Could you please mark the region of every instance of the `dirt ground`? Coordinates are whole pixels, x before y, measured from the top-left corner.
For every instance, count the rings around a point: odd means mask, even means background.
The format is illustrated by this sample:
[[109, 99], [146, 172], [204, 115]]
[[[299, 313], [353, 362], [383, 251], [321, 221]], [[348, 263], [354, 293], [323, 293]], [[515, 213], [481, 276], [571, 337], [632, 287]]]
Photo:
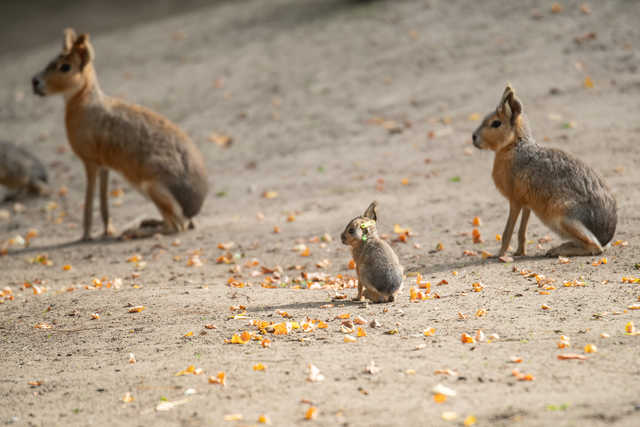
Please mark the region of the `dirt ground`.
[[[587, 11], [580, 1], [563, 1], [555, 14], [550, 1], [439, 1], [255, 0], [213, 3], [179, 14], [93, 33], [97, 72], [104, 91], [153, 108], [176, 122], [191, 135], [207, 159], [211, 191], [193, 232], [135, 241], [78, 243], [85, 184], [83, 166], [66, 145], [62, 99], [33, 97], [28, 79], [60, 51], [62, 27], [44, 35], [51, 42], [24, 49], [1, 50], [0, 136], [35, 151], [47, 165], [56, 195], [0, 205], [0, 245], [9, 251], [0, 258], [0, 402], [0, 423], [23, 425], [257, 425], [263, 413], [273, 425], [372, 426], [456, 425], [525, 426], [637, 425], [640, 414], [640, 337], [624, 334], [629, 321], [639, 324], [640, 284], [622, 282], [623, 277], [640, 277], [639, 209], [640, 75], [640, 8], [636, 1], [592, 2]], [[541, 255], [560, 241], [535, 218], [530, 222], [528, 256], [505, 264], [463, 251], [496, 253], [509, 206], [491, 183], [492, 153], [476, 151], [469, 140], [478, 118], [496, 106], [507, 81], [517, 89], [538, 141], [576, 154], [606, 178], [619, 203], [618, 243], [600, 257], [572, 258], [568, 264]], [[362, 304], [332, 297], [354, 294], [349, 250], [338, 241], [342, 228], [374, 199], [379, 202], [379, 230], [387, 235], [408, 273], [403, 294], [392, 304]], [[121, 178], [113, 177], [111, 204], [113, 223], [119, 230], [157, 212]], [[339, 315], [378, 321], [381, 327], [361, 326], [367, 335], [345, 343]], [[271, 346], [264, 347], [253, 320], [300, 327], [282, 335], [263, 331]], [[431, 299], [410, 303], [410, 287], [416, 287], [416, 272], [431, 283]], [[598, 347], [586, 360], [557, 360], [560, 353], [584, 354], [587, 343]], [[440, 383], [457, 393], [437, 404], [431, 390]], [[460, 336], [482, 330], [488, 339], [464, 345]], [[472, 243], [472, 219], [478, 215], [483, 243]], [[406, 242], [396, 241], [395, 224], [413, 230]], [[325, 381], [308, 382], [308, 364], [318, 367]], [[233, 137], [228, 149], [210, 140], [213, 133]], [[245, 331], [256, 338], [244, 344], [224, 343]], [[518, 381], [512, 370], [534, 376], [533, 381]], [[202, 374], [175, 375], [193, 365]], [[224, 371], [226, 385], [208, 383]], [[569, 338], [570, 348], [557, 348], [562, 335]], [[317, 409], [315, 420], [304, 420], [311, 406]], [[100, 217], [95, 211], [94, 234], [99, 234]], [[372, 360], [381, 371], [364, 372]], [[217, 246], [234, 241], [228, 250]]]

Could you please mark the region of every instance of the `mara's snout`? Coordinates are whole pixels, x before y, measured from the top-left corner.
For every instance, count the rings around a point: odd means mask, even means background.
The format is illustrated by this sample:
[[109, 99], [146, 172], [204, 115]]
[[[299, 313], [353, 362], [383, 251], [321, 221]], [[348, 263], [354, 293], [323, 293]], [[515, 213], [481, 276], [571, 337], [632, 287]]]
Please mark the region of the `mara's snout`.
[[35, 75], [32, 79], [32, 86], [34, 94], [36, 94], [40, 96], [45, 96], [45, 94], [42, 80], [40, 79], [36, 76]]
[[475, 131], [472, 135], [472, 139], [473, 145], [477, 148], [481, 149], [482, 148], [480, 142], [480, 140], [476, 132]]

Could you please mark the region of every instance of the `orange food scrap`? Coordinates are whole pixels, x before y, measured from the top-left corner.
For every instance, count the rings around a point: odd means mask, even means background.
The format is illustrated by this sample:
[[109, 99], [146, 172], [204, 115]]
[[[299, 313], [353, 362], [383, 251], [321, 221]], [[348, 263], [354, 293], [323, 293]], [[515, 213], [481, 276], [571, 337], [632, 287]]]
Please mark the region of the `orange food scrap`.
[[289, 214], [287, 218], [287, 222], [294, 222], [296, 218], [295, 217], [293, 214]]
[[137, 313], [142, 311], [146, 309], [146, 307], [144, 306], [133, 306], [135, 307], [130, 307], [128, 311], [130, 313]]
[[475, 244], [482, 243], [483, 241], [481, 237], [481, 235], [478, 229], [476, 228], [475, 227], [472, 231], [472, 235], [473, 243]]
[[72, 266], [68, 264], [67, 264], [62, 267], [63, 271], [70, 271], [72, 268]]
[[310, 406], [306, 412], [304, 418], [307, 420], [311, 420], [316, 418], [317, 416], [317, 408], [313, 406]]
[[560, 337], [560, 341], [557, 344], [557, 348], [561, 348], [559, 349], [565, 348], [569, 348], [570, 346], [570, 341], [569, 337], [563, 335]]
[[301, 256], [306, 257], [310, 256], [310, 251], [309, 247], [305, 247], [305, 248], [300, 254]]
[[130, 392], [127, 392], [122, 398], [121, 400], [125, 403], [130, 403], [134, 401], [134, 397], [132, 396]]
[[394, 224], [394, 233], [400, 235], [405, 234], [409, 234], [411, 231], [411, 229], [407, 227], [408, 228], [404, 228], [402, 227], [398, 224]]
[[245, 344], [250, 341], [248, 340], [250, 339], [244, 339], [239, 335], [234, 333], [231, 339], [226, 341], [232, 344]]
[[443, 394], [438, 393], [433, 395], [433, 399], [435, 403], [439, 403], [437, 404], [443, 403], [447, 400], [447, 396]]
[[280, 233], [280, 228], [278, 226], [274, 226], [273, 231], [275, 234]]
[[433, 336], [435, 334], [436, 330], [434, 327], [430, 327], [432, 328], [425, 329], [423, 332], [424, 335], [427, 336]]
[[100, 317], [99, 313], [95, 312], [93, 313], [91, 313], [91, 318], [94, 320], [99, 320], [100, 318]]
[[261, 342], [261, 346], [264, 348], [267, 348], [271, 346], [271, 340], [267, 338], [263, 338]]
[[207, 324], [203, 326], [207, 329], [217, 329], [217, 327], [215, 325], [211, 324]]
[[585, 344], [584, 351], [586, 353], [595, 353], [598, 351], [596, 345], [594, 344], [587, 344], [586, 346]]
[[637, 332], [633, 321], [629, 321], [625, 326], [625, 334], [630, 335], [635, 335], [639, 333]]
[[346, 313], [338, 315], [335, 317], [338, 319], [348, 319], [350, 318], [350, 314], [349, 313]]
[[475, 424], [476, 422], [477, 421], [475, 416], [471, 415], [470, 415], [466, 417], [463, 423], [463, 424], [465, 427], [469, 427]]
[[474, 217], [472, 221], [472, 225], [476, 227], [481, 226], [481, 221], [479, 217], [477, 216], [475, 217]]
[[34, 328], [41, 329], [52, 329], [53, 327], [52, 325], [42, 322], [35, 324]]
[[354, 269], [356, 268], [356, 264], [354, 260], [352, 259], [351, 259], [348, 264], [348, 268], [353, 270]]
[[509, 361], [512, 363], [522, 363], [523, 359], [520, 357], [515, 356], [511, 356]]
[[440, 242], [438, 242], [435, 249], [437, 251], [443, 251], [444, 249], [444, 245]]
[[351, 343], [356, 342], [356, 338], [354, 336], [347, 334], [345, 334], [343, 340], [346, 343]]
[[594, 83], [592, 79], [588, 76], [586, 76], [584, 80], [584, 87], [590, 89], [594, 88]]
[[544, 310], [549, 310], [550, 308], [551, 307], [545, 304], [542, 304], [541, 307]]
[[235, 414], [228, 414], [224, 415], [224, 421], [239, 421], [243, 419], [243, 415], [238, 413], [233, 413]]
[[486, 309], [478, 309], [476, 312], [476, 317], [483, 317], [487, 313]]
[[207, 381], [211, 384], [219, 384], [223, 386], [227, 385], [226, 384], [225, 374], [223, 371], [219, 371], [216, 376], [210, 376]]
[[481, 292], [484, 288], [480, 282], [476, 282], [472, 284], [472, 288], [473, 292]]
[[495, 236], [495, 240], [497, 241], [501, 241], [502, 240], [502, 236], [500, 234], [496, 234]]
[[409, 180], [408, 178], [404, 178], [401, 180], [401, 184], [403, 185], [407, 185], [409, 184]]
[[366, 331], [361, 327], [358, 327], [357, 330], [357, 337], [366, 337], [367, 335]]
[[475, 343], [475, 339], [471, 336], [466, 333], [463, 333], [461, 337], [461, 342], [464, 344], [471, 343]]
[[556, 2], [557, 3], [553, 3], [551, 9], [552, 13], [561, 13], [564, 9], [564, 7], [560, 4]]
[[193, 334], [193, 331], [190, 331], [186, 333], [182, 336], [186, 337], [190, 337], [193, 336], [194, 332]]
[[266, 415], [263, 414], [258, 417], [258, 423], [263, 424], [268, 424], [268, 425], [272, 424], [270, 418]]
[[263, 197], [267, 199], [273, 199], [278, 197], [278, 193], [275, 191], [266, 191], [263, 193]]
[[253, 365], [253, 370], [256, 371], [265, 371], [266, 369], [265, 365], [261, 363], [258, 363]]
[[127, 261], [132, 263], [136, 263], [141, 261], [142, 260], [142, 256], [137, 254], [128, 258]]

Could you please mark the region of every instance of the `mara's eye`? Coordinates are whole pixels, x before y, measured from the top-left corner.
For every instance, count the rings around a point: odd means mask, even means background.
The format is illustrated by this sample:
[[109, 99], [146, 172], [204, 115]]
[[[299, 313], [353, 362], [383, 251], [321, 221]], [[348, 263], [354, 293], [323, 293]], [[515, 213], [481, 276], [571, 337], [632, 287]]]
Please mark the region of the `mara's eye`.
[[355, 232], [355, 228], [352, 227], [348, 229], [348, 231], [350, 234], [354, 234]]
[[71, 65], [67, 63], [63, 63], [60, 67], [59, 70], [62, 72], [66, 72], [70, 71], [71, 67]]
[[501, 126], [501, 122], [498, 120], [494, 120], [493, 122], [492, 120], [491, 127], [493, 128], [497, 128]]

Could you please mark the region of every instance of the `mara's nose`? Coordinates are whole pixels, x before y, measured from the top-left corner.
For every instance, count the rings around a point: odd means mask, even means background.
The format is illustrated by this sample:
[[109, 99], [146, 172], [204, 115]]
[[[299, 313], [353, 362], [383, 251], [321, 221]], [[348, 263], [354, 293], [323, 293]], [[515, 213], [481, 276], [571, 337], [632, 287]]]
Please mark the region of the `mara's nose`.
[[477, 139], [477, 134], [474, 132], [472, 135], [472, 141], [475, 143]]
[[38, 83], [38, 81], [37, 77], [33, 77], [32, 80], [32, 85], [34, 88], [37, 87]]

